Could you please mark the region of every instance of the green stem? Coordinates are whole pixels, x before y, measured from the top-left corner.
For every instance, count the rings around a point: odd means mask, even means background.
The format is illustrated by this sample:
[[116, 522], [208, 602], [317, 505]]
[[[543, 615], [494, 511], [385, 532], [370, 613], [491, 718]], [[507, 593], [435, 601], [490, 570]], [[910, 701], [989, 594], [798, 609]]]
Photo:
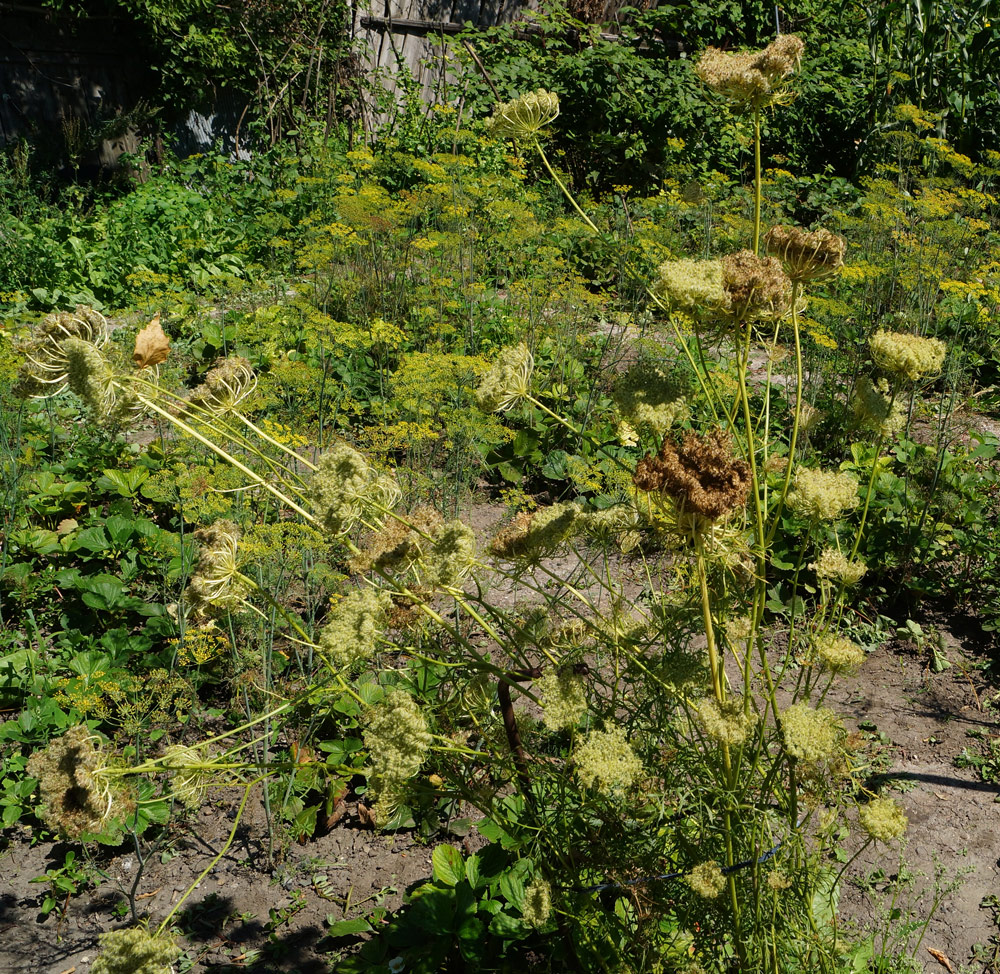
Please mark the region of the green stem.
[[753, 251], [755, 255], [759, 255], [760, 245], [761, 214], [762, 185], [761, 168], [761, 140], [760, 107], [755, 105], [753, 122], [754, 126], [754, 214], [753, 237]]

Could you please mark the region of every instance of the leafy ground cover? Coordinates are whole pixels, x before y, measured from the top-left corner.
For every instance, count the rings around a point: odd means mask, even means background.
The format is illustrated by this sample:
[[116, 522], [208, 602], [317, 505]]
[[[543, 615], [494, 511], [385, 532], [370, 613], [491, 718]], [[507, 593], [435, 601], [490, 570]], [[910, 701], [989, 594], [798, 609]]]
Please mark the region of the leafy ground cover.
[[893, 115], [881, 165], [857, 185], [762, 165], [763, 124], [777, 125], [798, 80], [802, 42], [785, 34], [761, 53], [708, 52], [695, 68], [700, 85], [743, 126], [755, 164], [749, 183], [683, 159], [653, 192], [586, 192], [547, 140], [560, 123], [560, 98], [543, 88], [498, 106], [485, 127], [447, 104], [427, 115], [417, 138], [352, 149], [325, 139], [243, 165], [209, 157], [171, 164], [128, 193], [62, 212], [24, 194], [8, 214], [3, 374], [2, 811], [13, 931], [9, 967], [60, 970], [387, 970], [912, 971], [929, 962], [991, 970], [992, 900], [968, 919], [994, 883], [995, 691], [988, 669], [998, 601], [996, 153], [974, 162], [940, 136], [939, 115], [904, 104]]

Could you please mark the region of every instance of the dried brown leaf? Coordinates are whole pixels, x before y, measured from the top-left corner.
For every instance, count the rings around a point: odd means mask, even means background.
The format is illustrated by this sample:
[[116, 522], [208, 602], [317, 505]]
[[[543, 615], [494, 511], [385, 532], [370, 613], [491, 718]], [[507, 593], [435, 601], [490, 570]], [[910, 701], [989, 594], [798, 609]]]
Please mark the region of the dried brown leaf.
[[160, 322], [160, 315], [158, 312], [153, 319], [137, 334], [133, 359], [137, 368], [141, 370], [164, 362], [168, 357], [170, 345], [169, 340], [163, 331]]
[[933, 948], [926, 948], [929, 954], [952, 974], [957, 974], [957, 972], [949, 958], [942, 952]]

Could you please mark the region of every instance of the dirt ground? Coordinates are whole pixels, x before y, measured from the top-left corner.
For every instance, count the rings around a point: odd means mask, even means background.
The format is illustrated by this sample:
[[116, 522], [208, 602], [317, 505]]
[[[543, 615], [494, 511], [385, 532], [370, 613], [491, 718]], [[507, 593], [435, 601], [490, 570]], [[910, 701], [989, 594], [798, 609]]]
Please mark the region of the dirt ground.
[[[955, 767], [955, 757], [979, 744], [970, 734], [997, 733], [1000, 688], [981, 666], [975, 641], [946, 634], [944, 654], [954, 665], [932, 673], [930, 650], [896, 638], [873, 651], [859, 675], [837, 683], [827, 702], [844, 715], [850, 728], [866, 735], [873, 745], [872, 785], [889, 787], [911, 822], [902, 860], [913, 881], [899, 905], [913, 905], [917, 917], [926, 917], [934, 897], [936, 868], [945, 872], [937, 887], [959, 879], [930, 919], [918, 953], [926, 971], [976, 972], [1000, 972], [993, 956], [998, 927], [984, 899], [1000, 891], [1000, 787], [982, 782], [975, 769]], [[269, 864], [263, 811], [257, 801], [244, 816], [231, 849], [202, 881], [179, 913], [180, 926], [190, 933], [195, 972], [253, 971], [316, 974], [336, 969], [336, 958], [349, 942], [327, 936], [328, 920], [367, 914], [374, 906], [397, 907], [407, 887], [429, 876], [432, 847], [405, 835], [383, 836], [365, 827], [354, 806], [333, 830], [303, 845], [294, 844]], [[46, 886], [31, 880], [62, 864], [69, 845], [47, 843], [31, 846], [26, 833], [7, 833], [8, 847], [0, 856], [0, 970], [6, 974], [87, 974], [95, 957], [99, 933], [125, 925], [121, 905], [137, 877], [138, 859], [133, 851], [96, 852], [95, 885], [44, 917], [39, 908]], [[172, 825], [161, 848], [148, 855], [136, 888], [137, 908], [159, 923], [227, 840], [235, 805], [222, 797], [180, 825]], [[902, 866], [894, 849], [867, 850], [849, 866], [841, 891], [841, 913], [847, 929], [880, 930], [891, 946], [907, 936], [898, 921], [883, 919], [892, 882]], [[845, 858], [853, 852], [849, 836], [845, 839]], [[912, 946], [920, 930], [908, 936]]]

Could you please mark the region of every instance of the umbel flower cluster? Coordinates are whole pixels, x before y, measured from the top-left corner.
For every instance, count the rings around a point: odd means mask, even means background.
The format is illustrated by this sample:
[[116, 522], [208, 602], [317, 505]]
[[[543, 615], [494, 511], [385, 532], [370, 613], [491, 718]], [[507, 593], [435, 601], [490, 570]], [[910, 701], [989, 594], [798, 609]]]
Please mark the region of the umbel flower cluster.
[[750, 488], [751, 474], [750, 465], [734, 456], [730, 439], [722, 432], [712, 432], [702, 436], [692, 432], [679, 444], [665, 437], [657, 456], [646, 455], [638, 464], [633, 480], [640, 490], [665, 494], [673, 499], [681, 511], [711, 520], [719, 519], [744, 506]]
[[184, 594], [195, 618], [207, 618], [219, 612], [234, 611], [241, 606], [251, 587], [240, 571], [239, 546], [240, 530], [234, 523], [222, 519], [209, 527], [197, 530], [194, 535], [202, 544], [197, 566]]
[[123, 930], [112, 931], [100, 937], [101, 950], [90, 969], [91, 974], [171, 974], [173, 961], [177, 960], [182, 952], [173, 939], [165, 934], [152, 933], [144, 925]]
[[320, 524], [334, 536], [339, 536], [349, 531], [366, 513], [379, 508], [388, 510], [395, 504], [401, 493], [396, 482], [386, 475], [373, 470], [363, 456], [345, 443], [337, 443], [319, 458], [316, 471], [310, 481], [306, 496]]
[[70, 365], [69, 354], [65, 344], [70, 339], [80, 340], [99, 351], [109, 343], [111, 331], [107, 320], [98, 311], [79, 305], [73, 313], [63, 312], [46, 315], [23, 347], [25, 357], [15, 389], [22, 396], [48, 397], [64, 390], [69, 384]]
[[543, 89], [538, 89], [510, 101], [499, 104], [488, 124], [492, 134], [499, 138], [527, 139], [536, 138], [558, 117], [560, 109], [558, 95]]
[[764, 49], [758, 52], [728, 53], [710, 46], [697, 62], [695, 69], [698, 76], [710, 89], [723, 96], [735, 106], [759, 109], [766, 106], [778, 104], [789, 97], [783, 84], [799, 67], [804, 49], [804, 43], [795, 35], [781, 35]]
[[742, 250], [715, 260], [675, 260], [661, 263], [652, 287], [653, 294], [672, 308], [708, 320], [730, 319], [739, 322], [769, 317], [781, 317], [790, 309], [791, 281], [777, 258], [757, 256], [748, 250]]
[[814, 468], [799, 467], [796, 471], [791, 490], [787, 497], [789, 508], [806, 519], [817, 521], [838, 519], [843, 513], [854, 508], [858, 502], [858, 481], [848, 473], [840, 471], [830, 471]]
[[869, 342], [874, 362], [879, 368], [913, 382], [925, 377], [938, 374], [943, 365], [947, 349], [945, 343], [938, 339], [918, 336], [904, 333], [881, 330], [872, 336]]

